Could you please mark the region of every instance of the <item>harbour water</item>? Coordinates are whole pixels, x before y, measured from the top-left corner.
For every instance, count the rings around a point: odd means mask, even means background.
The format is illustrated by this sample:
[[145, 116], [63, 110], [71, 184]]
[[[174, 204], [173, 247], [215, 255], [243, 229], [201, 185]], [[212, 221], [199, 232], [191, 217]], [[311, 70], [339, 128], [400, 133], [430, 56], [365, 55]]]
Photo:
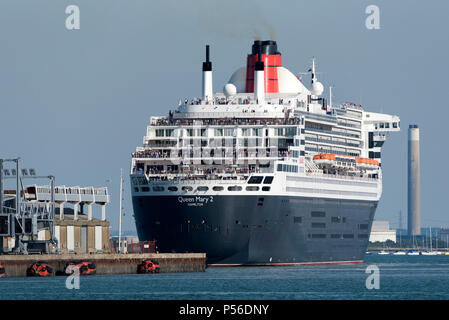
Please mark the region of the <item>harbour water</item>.
[[[80, 289], [66, 289], [66, 277], [36, 278], [0, 278], [0, 300], [17, 299], [107, 299], [219, 299], [361, 299], [449, 299], [449, 256], [389, 256], [367, 255], [364, 264], [353, 265], [303, 266], [279, 267], [250, 267], [208, 268], [202, 273], [174, 273], [141, 275], [137, 274], [119, 275], [105, 275], [85, 276], [80, 278]], [[379, 266], [380, 274], [380, 289], [366, 289], [365, 281], [369, 275], [365, 271], [369, 264]]]

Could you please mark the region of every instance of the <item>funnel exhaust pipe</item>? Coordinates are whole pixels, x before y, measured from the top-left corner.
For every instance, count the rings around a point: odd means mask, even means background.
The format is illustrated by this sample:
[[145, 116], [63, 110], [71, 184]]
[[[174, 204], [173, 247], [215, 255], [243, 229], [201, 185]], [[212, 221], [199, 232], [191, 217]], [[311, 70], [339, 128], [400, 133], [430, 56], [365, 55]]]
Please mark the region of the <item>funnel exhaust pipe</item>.
[[262, 56], [261, 49], [259, 46], [258, 51], [258, 59], [256, 63], [255, 62], [254, 86], [255, 90], [254, 91], [254, 97], [256, 100], [258, 104], [263, 104], [265, 101], [265, 90], [264, 69], [264, 63], [262, 60]]
[[207, 102], [211, 102], [213, 98], [213, 93], [212, 72], [212, 62], [211, 64], [209, 57], [210, 59], [209, 45], [206, 45], [206, 60], [203, 64], [202, 71], [203, 71], [202, 82], [202, 92], [203, 100]]

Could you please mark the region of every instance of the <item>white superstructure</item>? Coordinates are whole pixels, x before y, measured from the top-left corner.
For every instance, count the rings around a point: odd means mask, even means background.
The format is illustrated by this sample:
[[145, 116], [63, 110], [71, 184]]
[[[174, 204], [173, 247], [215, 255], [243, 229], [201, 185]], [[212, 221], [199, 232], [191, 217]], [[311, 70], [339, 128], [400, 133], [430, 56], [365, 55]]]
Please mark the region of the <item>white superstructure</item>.
[[[379, 201], [382, 189], [381, 148], [389, 131], [400, 131], [400, 118], [396, 116], [365, 111], [362, 106], [347, 102], [332, 106], [323, 96], [323, 86], [317, 79], [314, 58], [311, 67], [311, 85], [308, 89], [295, 75], [281, 65], [269, 65], [270, 53], [255, 53], [258, 58], [254, 72], [250, 64], [251, 56], [248, 57], [248, 67], [237, 69], [224, 88], [224, 93], [209, 93], [212, 86], [212, 68], [207, 56], [206, 69], [203, 63], [203, 97], [180, 101], [178, 108], [166, 117], [151, 117], [142, 145], [133, 152], [131, 174], [133, 196], [152, 195], [196, 195], [201, 196], [254, 194]], [[251, 92], [247, 92], [249, 81], [253, 81]], [[270, 89], [269, 81], [275, 81], [274, 89]], [[261, 184], [264, 179], [275, 181]], [[253, 79], [249, 73], [253, 71]]]

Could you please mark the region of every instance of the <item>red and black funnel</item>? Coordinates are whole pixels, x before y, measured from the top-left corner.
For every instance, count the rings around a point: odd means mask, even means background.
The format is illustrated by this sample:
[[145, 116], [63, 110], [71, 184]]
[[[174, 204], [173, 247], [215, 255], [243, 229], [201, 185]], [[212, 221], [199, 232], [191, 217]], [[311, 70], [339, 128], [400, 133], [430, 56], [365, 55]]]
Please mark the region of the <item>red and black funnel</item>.
[[277, 67], [282, 66], [282, 60], [281, 53], [277, 49], [276, 41], [269, 40], [265, 41], [255, 40], [252, 46], [252, 53], [248, 55], [247, 60], [246, 87], [246, 93], [254, 92], [254, 73], [256, 65], [260, 67], [260, 63], [256, 63], [260, 61], [264, 64], [265, 84], [265, 93], [274, 93], [279, 92], [278, 78]]

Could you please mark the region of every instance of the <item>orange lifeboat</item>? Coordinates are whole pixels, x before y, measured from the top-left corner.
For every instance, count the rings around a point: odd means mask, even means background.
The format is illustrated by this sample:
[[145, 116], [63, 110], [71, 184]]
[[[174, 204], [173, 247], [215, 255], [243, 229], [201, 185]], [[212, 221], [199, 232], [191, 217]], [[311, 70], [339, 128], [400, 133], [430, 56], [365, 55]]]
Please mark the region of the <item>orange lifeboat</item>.
[[41, 276], [39, 277], [51, 276], [53, 272], [53, 270], [51, 266], [44, 262], [36, 262], [27, 269], [27, 276]]
[[138, 268], [137, 272], [142, 274], [143, 273], [159, 273], [160, 267], [157, 261], [151, 260], [144, 260], [140, 265], [139, 263]]
[[315, 155], [313, 158], [314, 162], [319, 165], [323, 167], [345, 168], [347, 169], [352, 167], [355, 166], [356, 161], [355, 161], [354, 157], [350, 156], [336, 154], [332, 154], [320, 153], [322, 154]]
[[357, 157], [356, 159], [357, 167], [364, 169], [375, 169], [379, 167], [379, 163], [377, 160], [366, 158], [361, 158]]

